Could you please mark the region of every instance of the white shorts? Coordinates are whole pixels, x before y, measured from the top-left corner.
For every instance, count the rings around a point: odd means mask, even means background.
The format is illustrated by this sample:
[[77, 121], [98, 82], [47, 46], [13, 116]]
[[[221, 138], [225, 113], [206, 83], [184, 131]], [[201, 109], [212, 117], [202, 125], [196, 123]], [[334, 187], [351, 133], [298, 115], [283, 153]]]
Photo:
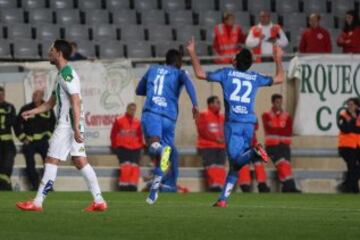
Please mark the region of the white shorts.
[[62, 161], [66, 161], [69, 154], [69, 152], [71, 156], [79, 156], [86, 157], [86, 154], [85, 147], [84, 143], [77, 143], [74, 138], [74, 133], [72, 128], [67, 126], [57, 126], [49, 142], [48, 156]]

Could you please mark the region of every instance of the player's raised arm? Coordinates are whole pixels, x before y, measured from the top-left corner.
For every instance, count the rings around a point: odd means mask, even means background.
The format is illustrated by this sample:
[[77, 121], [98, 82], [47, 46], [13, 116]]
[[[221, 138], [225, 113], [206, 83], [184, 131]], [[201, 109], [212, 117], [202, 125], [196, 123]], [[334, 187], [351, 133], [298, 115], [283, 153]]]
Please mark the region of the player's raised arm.
[[202, 67], [198, 58], [197, 53], [196, 55], [195, 42], [194, 37], [192, 37], [190, 41], [187, 43], [187, 47], [186, 48], [190, 56], [192, 64], [196, 77], [200, 79], [206, 79], [206, 74], [202, 68]]
[[26, 120], [31, 117], [37, 114], [43, 113], [48, 111], [52, 109], [55, 105], [56, 101], [55, 95], [53, 93], [47, 102], [45, 102], [38, 107], [35, 108], [27, 111], [25, 111], [20, 115]]
[[283, 51], [282, 50], [279, 46], [275, 45], [274, 48], [273, 56], [275, 64], [276, 70], [275, 75], [273, 78], [273, 84], [279, 84], [283, 82], [285, 78], [285, 74], [282, 62]]
[[197, 117], [199, 112], [198, 108], [198, 104], [197, 100], [196, 91], [194, 86], [192, 82], [188, 76], [185, 72], [183, 72], [182, 77], [183, 82], [185, 86], [187, 92], [191, 100], [193, 107], [192, 111], [193, 113], [193, 118], [196, 119]]

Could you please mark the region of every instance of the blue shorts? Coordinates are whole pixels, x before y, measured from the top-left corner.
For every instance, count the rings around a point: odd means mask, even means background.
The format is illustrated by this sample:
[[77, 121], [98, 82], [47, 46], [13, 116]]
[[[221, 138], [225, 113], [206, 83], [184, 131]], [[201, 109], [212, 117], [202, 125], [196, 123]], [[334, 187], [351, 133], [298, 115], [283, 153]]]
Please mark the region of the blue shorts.
[[158, 137], [160, 138], [160, 144], [165, 145], [172, 147], [174, 146], [175, 130], [176, 122], [168, 118], [155, 113], [149, 112], [147, 111], [142, 113], [141, 123], [143, 131], [145, 138]]
[[225, 141], [227, 149], [227, 153], [229, 157], [230, 163], [235, 161], [233, 160], [240, 158], [240, 156], [251, 148], [255, 124], [251, 123], [226, 122], [224, 131], [225, 135]]

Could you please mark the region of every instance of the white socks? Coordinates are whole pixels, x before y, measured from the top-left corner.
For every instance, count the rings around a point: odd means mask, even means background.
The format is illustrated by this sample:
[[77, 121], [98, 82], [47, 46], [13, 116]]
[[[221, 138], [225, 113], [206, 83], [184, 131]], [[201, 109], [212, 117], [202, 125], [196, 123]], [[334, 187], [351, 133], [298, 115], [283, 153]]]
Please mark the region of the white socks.
[[34, 200], [34, 204], [39, 207], [41, 207], [44, 200], [47, 194], [52, 188], [56, 178], [58, 166], [53, 164], [50, 164], [46, 163], [45, 166], [44, 170], [44, 174], [37, 192], [37, 194]]
[[102, 203], [104, 202], [98, 182], [98, 180], [96, 174], [94, 170], [89, 163], [87, 165], [83, 167], [80, 171], [85, 179], [85, 180], [90, 191], [94, 199], [94, 202], [98, 203]]

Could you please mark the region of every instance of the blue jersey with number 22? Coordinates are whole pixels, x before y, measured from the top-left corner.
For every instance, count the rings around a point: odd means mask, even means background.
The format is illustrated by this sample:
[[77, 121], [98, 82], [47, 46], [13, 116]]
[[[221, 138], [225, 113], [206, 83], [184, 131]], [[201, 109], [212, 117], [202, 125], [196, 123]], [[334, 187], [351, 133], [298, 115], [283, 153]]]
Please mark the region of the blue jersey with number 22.
[[265, 76], [255, 72], [250, 71], [244, 72], [240, 72], [233, 68], [223, 68], [216, 71], [207, 73], [207, 80], [210, 82], [219, 82], [221, 85], [223, 90], [225, 109], [225, 113], [226, 121], [235, 122], [256, 123], [257, 119], [254, 110], [255, 100], [257, 91], [259, 87], [266, 86], [271, 86], [273, 82], [272, 77]]

